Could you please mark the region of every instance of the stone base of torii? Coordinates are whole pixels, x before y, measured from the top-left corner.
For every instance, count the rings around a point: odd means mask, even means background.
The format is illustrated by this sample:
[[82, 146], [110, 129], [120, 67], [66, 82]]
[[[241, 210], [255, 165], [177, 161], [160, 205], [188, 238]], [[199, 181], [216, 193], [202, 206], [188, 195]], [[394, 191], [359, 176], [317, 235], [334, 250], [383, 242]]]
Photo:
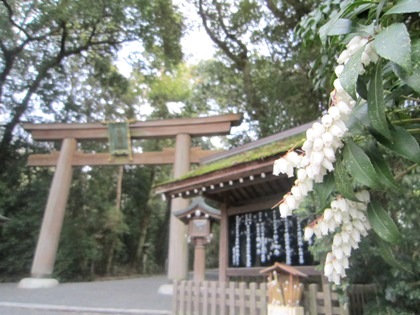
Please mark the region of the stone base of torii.
[[[61, 151], [57, 154], [31, 155], [28, 161], [28, 166], [55, 166], [56, 170], [53, 178], [31, 269], [31, 277], [20, 280], [19, 287], [26, 288], [44, 288], [58, 285], [58, 281], [52, 277], [69, 192], [71, 184], [73, 166], [90, 165], [117, 165], [174, 164], [174, 178], [178, 178], [189, 171], [191, 163], [198, 163], [200, 158], [215, 153], [191, 147], [191, 137], [225, 135], [230, 133], [230, 127], [240, 125], [241, 115], [230, 114], [221, 116], [149, 121], [132, 123], [129, 128], [131, 139], [176, 138], [175, 150], [164, 150], [160, 152], [147, 152], [133, 155], [132, 159], [121, 157], [110, 159], [104, 158], [103, 154], [86, 154], [77, 151], [77, 141], [94, 140], [103, 141], [108, 139], [107, 127], [100, 123], [80, 124], [37, 124], [23, 123], [24, 129], [32, 134], [33, 141], [62, 141]], [[171, 215], [169, 244], [168, 267], [168, 280], [180, 280], [188, 278], [188, 249], [185, 237], [186, 231], [185, 225], [173, 215]], [[181, 198], [172, 198], [171, 203], [171, 213], [188, 207], [188, 200]]]

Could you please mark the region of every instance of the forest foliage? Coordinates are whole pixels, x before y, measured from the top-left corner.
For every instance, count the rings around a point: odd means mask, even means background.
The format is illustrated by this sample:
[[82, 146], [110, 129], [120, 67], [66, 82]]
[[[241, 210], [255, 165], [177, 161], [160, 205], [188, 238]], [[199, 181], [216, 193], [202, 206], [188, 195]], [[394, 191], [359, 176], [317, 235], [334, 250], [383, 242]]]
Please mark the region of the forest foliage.
[[[200, 116], [204, 114], [243, 113], [245, 127], [225, 142], [226, 147], [245, 143], [317, 119], [329, 112], [331, 98], [329, 92], [337, 88], [335, 70], [337, 60], [348, 59], [339, 72], [341, 89], [357, 101], [347, 124], [349, 131], [343, 149], [337, 152], [334, 176], [328, 176], [327, 185], [315, 185], [313, 197], [302, 214], [319, 216], [331, 200], [329, 196], [339, 194], [351, 200], [355, 198], [354, 190], [369, 189], [374, 202], [368, 211], [376, 237], [371, 232], [353, 253], [347, 279], [351, 282], [369, 281], [382, 284], [383, 309], [410, 312], [418, 302], [419, 280], [411, 271], [418, 269], [420, 239], [417, 234], [419, 187], [418, 149], [419, 111], [419, 8], [416, 0], [385, 1], [289, 0], [189, 0], [197, 13], [196, 19], [214, 44], [216, 51], [214, 58], [192, 65], [183, 59], [180, 41], [191, 22], [170, 0], [76, 1], [58, 1], [2, 0], [0, 6], [0, 214], [10, 219], [0, 230], [0, 273], [3, 280], [18, 279], [28, 274], [54, 169], [26, 166], [27, 155], [59, 149], [59, 143], [34, 143], [20, 127], [20, 122], [87, 122], [132, 119], [142, 120]], [[154, 183], [171, 178], [171, 169], [167, 166], [147, 167], [87, 167], [74, 169], [73, 181], [54, 274], [61, 280], [79, 280], [108, 275], [160, 272], [165, 269], [168, 217], [167, 204], [151, 193]], [[355, 35], [368, 39], [380, 58], [368, 65], [363, 62], [363, 49], [350, 56], [339, 56]], [[137, 141], [132, 146], [143, 151], [154, 151], [173, 145], [173, 140]], [[122, 75], [117, 66], [120, 50], [135, 47], [127, 61], [132, 71], [129, 76]], [[314, 254], [322, 261], [331, 247], [332, 235], [314, 246]], [[80, 145], [82, 150], [90, 152], [106, 152], [107, 144], [87, 142]], [[193, 139], [194, 145], [212, 148], [209, 139]], [[116, 202], [120, 190], [122, 202]]]

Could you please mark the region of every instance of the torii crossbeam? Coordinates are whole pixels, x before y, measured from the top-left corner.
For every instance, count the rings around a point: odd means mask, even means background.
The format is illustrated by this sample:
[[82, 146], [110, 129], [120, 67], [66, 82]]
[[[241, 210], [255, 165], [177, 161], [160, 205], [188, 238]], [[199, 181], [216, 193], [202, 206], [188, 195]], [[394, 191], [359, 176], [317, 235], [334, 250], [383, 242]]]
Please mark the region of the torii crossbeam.
[[[131, 139], [176, 138], [175, 149], [165, 149], [160, 152], [147, 152], [134, 154], [132, 159], [125, 157], [117, 157], [110, 159], [108, 154], [88, 154], [76, 151], [78, 141], [89, 140], [104, 141], [108, 139], [108, 127], [100, 123], [74, 124], [40, 124], [24, 123], [23, 128], [32, 135], [33, 140], [42, 141], [62, 141], [60, 152], [30, 156], [28, 160], [28, 166], [57, 166], [52, 182], [31, 270], [31, 278], [22, 279], [18, 286], [28, 288], [36, 288], [53, 286], [58, 284], [57, 280], [51, 278], [53, 270], [69, 192], [72, 178], [72, 167], [87, 165], [107, 165], [174, 164], [174, 179], [183, 175], [189, 170], [190, 163], [197, 163], [201, 157], [214, 153], [214, 151], [205, 151], [198, 148], [191, 148], [191, 137], [223, 135], [229, 134], [232, 126], [238, 126], [241, 121], [241, 115], [235, 114], [229, 114], [220, 116], [150, 121], [131, 123], [129, 129]], [[177, 279], [186, 279], [188, 275], [188, 250], [185, 238], [185, 225], [172, 214], [170, 226], [168, 277], [170, 280]], [[181, 198], [175, 198], [171, 200], [172, 212], [186, 208], [189, 201]]]

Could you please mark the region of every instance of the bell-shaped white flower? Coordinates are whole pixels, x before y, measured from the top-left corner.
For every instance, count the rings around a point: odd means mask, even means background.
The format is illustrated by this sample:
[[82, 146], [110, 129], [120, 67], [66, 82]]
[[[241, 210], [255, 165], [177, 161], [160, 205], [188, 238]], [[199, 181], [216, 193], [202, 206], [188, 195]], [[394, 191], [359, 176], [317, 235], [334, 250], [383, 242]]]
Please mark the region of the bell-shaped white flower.
[[303, 143], [302, 148], [302, 150], [306, 152], [307, 154], [311, 154], [309, 153], [312, 152], [314, 142], [312, 141], [314, 140], [310, 140], [308, 139]]
[[328, 114], [324, 115], [321, 119], [323, 125], [327, 128], [329, 128], [332, 124], [334, 120], [332, 116]]
[[343, 101], [339, 101], [336, 105], [335, 107], [338, 108], [339, 111], [341, 115], [345, 115], [343, 116], [348, 117], [350, 115], [351, 111], [351, 109], [347, 103]]
[[337, 120], [341, 119], [341, 114], [339, 108], [336, 106], [331, 106], [328, 110], [329, 115], [334, 119], [332, 120]]
[[346, 242], [347, 243], [343, 243], [341, 247], [343, 251], [343, 252], [348, 258], [351, 254], [351, 252], [352, 248], [350, 244]]
[[292, 214], [292, 212], [289, 208], [287, 204], [287, 203], [282, 202], [284, 203], [281, 203], [279, 207], [280, 215], [283, 218], [285, 218]]
[[320, 166], [324, 158], [324, 155], [322, 151], [315, 151], [317, 152], [313, 152], [312, 157], [312, 164], [319, 166]]
[[322, 220], [322, 221], [319, 222], [319, 227], [321, 231], [321, 234], [324, 235], [328, 235], [328, 230], [329, 232], [328, 226], [326, 222]]
[[312, 227], [308, 226], [304, 229], [304, 239], [306, 240], [310, 240], [314, 234], [314, 231]]
[[344, 253], [341, 247], [333, 247], [333, 253], [335, 257], [339, 260], [343, 259]]
[[329, 161], [334, 162], [336, 158], [335, 157], [335, 152], [333, 148], [331, 147], [325, 146], [322, 151], [324, 155]]
[[332, 261], [333, 266], [336, 273], [340, 275], [341, 274], [343, 273], [343, 268], [340, 262], [336, 259]]
[[337, 63], [340, 64], [344, 64], [349, 60], [350, 56], [350, 54], [348, 50], [343, 50], [339, 57], [337, 59]]
[[326, 169], [331, 172], [334, 170], [334, 166], [332, 162], [329, 159], [325, 158], [324, 158], [321, 165]]
[[324, 269], [324, 275], [327, 277], [331, 276], [334, 270], [334, 268], [332, 264], [332, 262], [329, 262], [325, 264]]
[[285, 196], [284, 201], [288, 206], [290, 210], [292, 210], [296, 209], [296, 205], [297, 203], [295, 197], [291, 194], [289, 194]]
[[324, 215], [324, 220], [328, 221], [333, 217], [333, 213], [331, 209], [329, 208], [325, 209], [324, 212], [323, 217]]
[[333, 241], [333, 245], [337, 247], [340, 246], [341, 246], [342, 242], [342, 238], [340, 233], [338, 233], [334, 235]]
[[298, 154], [294, 151], [289, 151], [284, 157], [285, 159], [295, 167], [299, 164], [300, 158]]
[[339, 65], [335, 67], [335, 70], [334, 70], [337, 77], [340, 77], [341, 74], [344, 69], [344, 65]]

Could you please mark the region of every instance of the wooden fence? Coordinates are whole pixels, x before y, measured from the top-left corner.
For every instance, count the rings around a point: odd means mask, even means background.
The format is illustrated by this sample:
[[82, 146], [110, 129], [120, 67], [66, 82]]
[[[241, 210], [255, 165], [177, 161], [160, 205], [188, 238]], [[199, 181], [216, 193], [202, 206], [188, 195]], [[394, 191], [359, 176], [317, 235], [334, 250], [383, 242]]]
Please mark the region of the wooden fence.
[[[182, 281], [175, 281], [173, 288], [172, 311], [172, 315], [267, 315], [267, 288], [265, 283], [258, 284], [254, 283], [205, 281], [206, 282]], [[331, 291], [328, 284], [321, 285], [315, 284], [308, 284], [304, 291], [302, 304], [305, 310], [305, 315], [358, 315], [363, 314], [363, 307], [376, 291], [374, 285], [352, 285], [348, 292], [349, 296], [349, 307], [344, 307], [339, 304], [338, 294]]]
[[266, 284], [246, 283], [206, 281], [204, 282], [184, 281], [178, 282], [174, 281], [173, 304], [172, 310], [173, 315], [266, 315], [267, 309], [267, 295]]
[[375, 298], [377, 288], [374, 284], [359, 285], [355, 284], [350, 286], [347, 291], [348, 299], [348, 305], [344, 306], [339, 304], [339, 298], [338, 294], [331, 291], [328, 284], [324, 282], [324, 286], [320, 286], [317, 284], [309, 284], [304, 292], [304, 296], [303, 303], [305, 311], [305, 315], [362, 315], [364, 306], [370, 301]]
[[309, 284], [304, 292], [303, 304], [305, 312], [305, 315], [348, 315], [348, 312], [345, 307], [341, 306], [339, 302], [337, 293], [331, 292], [331, 291], [328, 285], [319, 286], [318, 284]]

